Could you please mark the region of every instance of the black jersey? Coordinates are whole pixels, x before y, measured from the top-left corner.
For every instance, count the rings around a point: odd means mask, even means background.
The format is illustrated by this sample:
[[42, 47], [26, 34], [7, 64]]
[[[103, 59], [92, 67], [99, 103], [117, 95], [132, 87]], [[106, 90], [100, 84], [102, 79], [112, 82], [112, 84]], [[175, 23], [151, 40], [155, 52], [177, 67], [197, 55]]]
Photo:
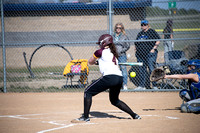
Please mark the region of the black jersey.
[[170, 36], [173, 32], [172, 28], [170, 27], [165, 27], [164, 31], [163, 29], [164, 39], [170, 39], [171, 37]]
[[[144, 42], [135, 42], [136, 49], [136, 51], [137, 49], [136, 54], [140, 56], [141, 55], [143, 57], [148, 54], [155, 45], [156, 41], [148, 41]], [[150, 28], [151, 29], [148, 29], [145, 33], [142, 29], [142, 31], [138, 33], [136, 40], [147, 40], [156, 39], [160, 39], [160, 37], [156, 31]]]

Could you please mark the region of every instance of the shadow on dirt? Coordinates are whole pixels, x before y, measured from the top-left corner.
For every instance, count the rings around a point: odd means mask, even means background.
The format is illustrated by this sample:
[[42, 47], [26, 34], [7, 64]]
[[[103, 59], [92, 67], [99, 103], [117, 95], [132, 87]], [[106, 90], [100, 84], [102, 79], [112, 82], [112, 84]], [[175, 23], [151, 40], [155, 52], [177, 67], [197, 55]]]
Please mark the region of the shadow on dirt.
[[[120, 117], [110, 114], [103, 112], [92, 111], [91, 113], [90, 111], [90, 115], [93, 117], [98, 118], [110, 118], [123, 119], [132, 119], [130, 118], [124, 117]], [[111, 113], [123, 113], [121, 112], [108, 112]]]
[[180, 110], [180, 107], [176, 107], [173, 109], [143, 109], [143, 111], [163, 111], [176, 110]]

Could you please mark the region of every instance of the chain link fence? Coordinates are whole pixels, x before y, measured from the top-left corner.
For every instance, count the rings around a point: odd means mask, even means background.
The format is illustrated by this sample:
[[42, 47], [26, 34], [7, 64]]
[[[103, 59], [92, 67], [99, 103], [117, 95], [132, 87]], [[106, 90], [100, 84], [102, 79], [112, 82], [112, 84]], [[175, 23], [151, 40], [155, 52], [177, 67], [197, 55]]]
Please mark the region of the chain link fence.
[[[200, 2], [193, 0], [187, 0], [183, 1], [179, 0], [174, 1], [144, 0], [122, 0], [118, 1], [96, 0], [46, 0], [42, 1], [32, 0], [3, 0], [4, 15], [2, 17], [4, 24], [3, 28], [1, 24], [2, 37], [1, 35], [0, 74], [0, 87], [3, 92], [41, 92], [74, 91], [83, 91], [86, 86], [101, 76], [98, 66], [89, 66], [89, 75], [86, 74], [87, 82], [80, 83], [80, 75], [76, 75], [67, 79], [63, 74], [65, 67], [71, 60], [80, 59], [89, 59], [98, 47], [95, 43], [101, 35], [106, 33], [113, 34], [115, 24], [119, 22], [123, 23], [127, 35], [129, 40], [125, 42], [130, 43], [130, 48], [127, 53], [128, 62], [138, 62], [135, 53], [135, 43], [141, 41], [136, 39], [137, 35], [141, 30], [141, 20], [145, 19], [149, 21], [150, 27], [159, 33], [160, 39], [153, 41], [161, 41], [158, 48], [157, 67], [162, 63], [167, 63], [164, 59], [164, 41], [174, 41], [174, 51], [184, 51], [186, 61], [193, 58], [200, 59], [200, 20], [200, 12], [199, 8]], [[157, 82], [158, 91], [173, 91], [183, 88], [188, 83], [180, 81], [163, 81]], [[139, 66], [127, 66], [128, 75], [132, 71], [136, 72], [136, 78], [128, 77], [128, 91], [135, 91], [141, 79], [139, 78], [140, 72], [138, 72]], [[166, 39], [162, 38], [166, 23], [169, 19], [173, 21], [173, 39]], [[152, 84], [147, 78], [146, 85], [147, 91], [152, 91]], [[4, 70], [3, 55], [6, 55], [5, 59], [6, 65], [6, 73]], [[170, 75], [170, 68], [166, 66], [162, 66]], [[3, 44], [5, 47], [5, 54], [3, 50]], [[4, 81], [5, 73], [6, 75], [6, 83]], [[72, 85], [70, 79], [72, 79]]]

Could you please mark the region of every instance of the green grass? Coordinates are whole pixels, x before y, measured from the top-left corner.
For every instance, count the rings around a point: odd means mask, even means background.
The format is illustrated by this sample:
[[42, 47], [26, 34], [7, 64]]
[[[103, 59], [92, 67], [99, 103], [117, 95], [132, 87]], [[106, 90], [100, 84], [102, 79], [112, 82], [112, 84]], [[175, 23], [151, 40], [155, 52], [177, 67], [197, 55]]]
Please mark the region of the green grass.
[[[65, 79], [67, 78], [62, 75], [64, 68], [63, 66], [59, 66], [55, 67], [42, 67], [32, 68], [32, 70], [36, 77], [35, 79], [31, 78], [29, 72], [26, 68], [7, 68], [7, 82], [31, 82], [34, 80], [46, 80], [51, 79], [58, 80]], [[82, 88], [60, 88], [52, 86], [46, 88], [42, 86], [38, 88], [31, 88], [27, 86], [16, 86], [12, 85], [8, 87], [7, 88], [7, 92], [20, 92], [18, 93], [27, 92], [79, 92], [85, 90]], [[98, 68], [99, 70], [98, 66], [89, 66], [89, 70], [92, 71], [99, 71]], [[0, 92], [3, 92], [3, 86], [0, 86]], [[3, 82], [3, 77], [0, 77], [0, 82]], [[58, 73], [58, 75], [56, 74], [51, 75], [47, 73]], [[1, 72], [3, 76], [3, 71], [1, 71]]]
[[[196, 15], [192, 15], [194, 16], [190, 15], [180, 16], [179, 18], [178, 14], [177, 16], [174, 16], [174, 18], [171, 16], [165, 16], [164, 18], [162, 15], [162, 19], [161, 20], [159, 19], [152, 19], [150, 23], [151, 28], [156, 29], [164, 29], [165, 25], [166, 27], [166, 23], [165, 21], [164, 23], [160, 20], [167, 21], [167, 17], [169, 17], [173, 19], [174, 20], [173, 25], [173, 29], [185, 29], [196, 28], [200, 28], [200, 22], [198, 18], [196, 18], [200, 16]], [[180, 18], [181, 16], [183, 18]], [[147, 19], [148, 21], [148, 16]], [[166, 20], [165, 18], [166, 17]]]
[[[18, 93], [33, 92], [81, 92], [85, 89], [81, 88], [77, 88], [79, 89], [75, 88], [63, 88], [53, 87], [55, 86], [48, 87], [46, 88], [42, 86], [43, 87], [37, 88], [31, 88], [27, 86], [21, 87], [16, 87], [12, 85], [12, 87], [11, 85], [8, 89], [7, 87], [7, 92], [11, 92], [16, 93], [16, 92]], [[3, 87], [0, 87], [0, 92], [3, 92]]]
[[[186, 29], [195, 28], [200, 28], [199, 26], [200, 24], [200, 22], [196, 21], [198, 22], [188, 22], [190, 23], [186, 22], [178, 22], [174, 23], [173, 28], [174, 29]], [[153, 23], [149, 25], [152, 27], [150, 28], [157, 29], [164, 29], [166, 25], [165, 23]]]
[[[31, 68], [32, 72], [63, 72], [65, 67], [66, 66], [54, 66], [52, 67], [37, 67]], [[15, 73], [13, 72], [22, 73], [29, 73], [28, 69], [26, 68], [8, 68], [5, 70], [9, 73]], [[94, 71], [98, 71], [98, 66], [89, 66], [89, 70]], [[3, 69], [2, 67], [1, 69]], [[2, 72], [3, 74], [3, 71]]]
[[[33, 68], [31, 69], [34, 74], [38, 80], [43, 79], [54, 79], [56, 80], [65, 79], [65, 78], [62, 74], [64, 70], [65, 66], [58, 66], [54, 67], [39, 67]], [[7, 69], [6, 75], [7, 73], [7, 82], [24, 82], [22, 81], [30, 82], [34, 79], [31, 77], [27, 68], [7, 68], [6, 71]], [[99, 71], [99, 70], [98, 66], [89, 66], [89, 71]], [[0, 77], [0, 82], [3, 82], [3, 77]], [[50, 73], [55, 73], [52, 75], [48, 74]], [[1, 72], [3, 76], [3, 71], [1, 71]]]

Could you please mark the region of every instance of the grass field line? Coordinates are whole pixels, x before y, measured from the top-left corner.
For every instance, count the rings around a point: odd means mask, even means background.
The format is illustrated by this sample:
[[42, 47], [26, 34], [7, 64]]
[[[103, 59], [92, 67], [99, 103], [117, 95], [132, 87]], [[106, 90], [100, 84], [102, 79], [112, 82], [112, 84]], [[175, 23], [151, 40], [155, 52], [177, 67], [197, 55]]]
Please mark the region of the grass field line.
[[[200, 28], [186, 28], [184, 29], [173, 29], [173, 31], [200, 31]], [[158, 32], [163, 32], [163, 29], [154, 29]]]

